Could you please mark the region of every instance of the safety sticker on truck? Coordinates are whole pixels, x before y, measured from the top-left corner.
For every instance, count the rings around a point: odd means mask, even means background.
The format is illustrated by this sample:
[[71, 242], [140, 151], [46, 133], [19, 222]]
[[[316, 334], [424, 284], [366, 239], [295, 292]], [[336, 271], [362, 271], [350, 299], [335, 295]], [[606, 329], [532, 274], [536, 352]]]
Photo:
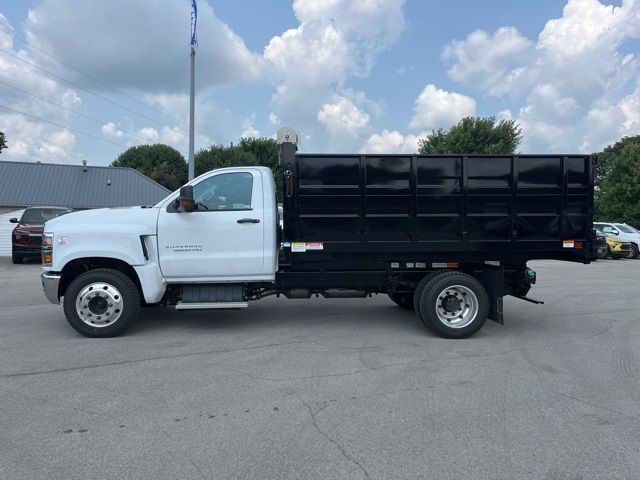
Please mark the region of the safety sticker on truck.
[[304, 242], [291, 242], [291, 252], [306, 252], [306, 243]]
[[321, 242], [306, 242], [306, 250], [323, 250], [323, 243]]
[[575, 243], [574, 240], [564, 240], [563, 243], [563, 248], [574, 248]]

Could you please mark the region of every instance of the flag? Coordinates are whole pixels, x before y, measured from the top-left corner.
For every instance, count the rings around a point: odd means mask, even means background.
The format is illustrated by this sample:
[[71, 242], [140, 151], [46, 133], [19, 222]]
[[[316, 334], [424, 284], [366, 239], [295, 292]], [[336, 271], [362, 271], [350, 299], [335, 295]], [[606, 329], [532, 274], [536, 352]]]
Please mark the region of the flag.
[[192, 0], [191, 24], [191, 49], [195, 49], [198, 44], [197, 36], [196, 32], [197, 22], [197, 5], [196, 0]]

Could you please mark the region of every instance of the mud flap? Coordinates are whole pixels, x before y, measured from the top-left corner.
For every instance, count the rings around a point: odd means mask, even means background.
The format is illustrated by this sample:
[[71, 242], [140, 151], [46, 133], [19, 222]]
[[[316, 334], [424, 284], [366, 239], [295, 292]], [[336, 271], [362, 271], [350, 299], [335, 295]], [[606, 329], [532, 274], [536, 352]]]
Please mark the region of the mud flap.
[[504, 275], [504, 271], [502, 267], [489, 265], [485, 265], [482, 272], [482, 283], [488, 294], [490, 304], [488, 318], [493, 321], [502, 324], [504, 323], [503, 316]]

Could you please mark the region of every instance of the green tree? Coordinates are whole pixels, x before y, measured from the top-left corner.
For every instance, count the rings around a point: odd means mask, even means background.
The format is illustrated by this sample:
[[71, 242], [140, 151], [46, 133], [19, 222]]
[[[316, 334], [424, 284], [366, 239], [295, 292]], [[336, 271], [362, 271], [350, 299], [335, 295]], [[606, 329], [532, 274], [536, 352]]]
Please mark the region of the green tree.
[[152, 145], [142, 145], [131, 147], [117, 157], [115, 161], [110, 164], [114, 167], [130, 167], [142, 173], [160, 184], [173, 191], [177, 189], [187, 181], [188, 167], [184, 158], [180, 152], [170, 146], [162, 144], [156, 144]]
[[253, 153], [244, 150], [236, 145], [227, 146], [219, 145], [213, 145], [205, 149], [202, 149], [195, 154], [195, 172], [197, 176], [211, 170], [227, 167], [242, 166], [258, 165], [257, 159]]
[[215, 145], [200, 150], [195, 156], [195, 162], [196, 176], [217, 168], [239, 166], [258, 165], [270, 167], [274, 174], [278, 198], [280, 198], [282, 171], [279, 165], [277, 153], [278, 149], [276, 140], [265, 138], [242, 138], [238, 144], [229, 146]]
[[640, 226], [640, 142], [637, 137], [624, 138], [611, 147], [606, 156], [607, 166], [606, 175], [601, 183], [601, 190], [598, 196], [598, 215], [608, 221], [629, 223], [635, 226]]
[[282, 177], [282, 169], [279, 163], [278, 154], [278, 147], [276, 139], [266, 138], [242, 138], [238, 145], [243, 150], [251, 153], [255, 156], [258, 165], [267, 166], [273, 171], [276, 187], [278, 201], [281, 201]]
[[439, 129], [433, 132], [425, 138], [419, 140], [419, 153], [424, 154], [513, 154], [522, 141], [522, 134], [520, 126], [513, 120], [502, 119], [497, 123], [495, 117], [465, 117], [447, 131]]
[[3, 149], [7, 148], [7, 146], [4, 133], [0, 131], [0, 153]]
[[600, 198], [602, 191], [602, 185], [604, 180], [610, 172], [615, 159], [618, 157], [625, 146], [631, 144], [640, 144], [640, 135], [629, 137], [624, 137], [612, 145], [607, 146], [602, 152], [597, 153], [597, 161], [594, 166], [593, 172], [595, 191], [595, 196], [596, 218], [600, 218], [602, 214], [600, 211]]

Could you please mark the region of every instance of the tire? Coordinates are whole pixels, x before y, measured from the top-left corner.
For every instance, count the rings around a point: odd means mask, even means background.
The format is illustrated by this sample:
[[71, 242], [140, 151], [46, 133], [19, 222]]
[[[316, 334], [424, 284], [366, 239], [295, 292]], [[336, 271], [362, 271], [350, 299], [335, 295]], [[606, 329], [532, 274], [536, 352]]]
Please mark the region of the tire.
[[418, 301], [420, 316], [425, 326], [438, 335], [445, 338], [466, 338], [476, 333], [484, 324], [487, 318], [489, 310], [489, 298], [485, 289], [479, 281], [470, 275], [458, 272], [448, 272], [438, 274], [429, 280], [422, 290]]
[[419, 305], [419, 300], [425, 287], [435, 276], [448, 272], [448, 270], [437, 270], [426, 275], [419, 283], [414, 293], [414, 301], [413, 308], [417, 315], [420, 320], [424, 322], [421, 315]]
[[111, 269], [94, 269], [80, 275], [71, 282], [64, 295], [64, 312], [69, 323], [73, 328], [84, 336], [97, 338], [118, 336], [126, 330], [139, 315], [141, 306], [140, 295], [138, 289], [132, 280], [122, 272]]
[[625, 258], [628, 258], [637, 259], [640, 255], [640, 251], [637, 245], [632, 243], [631, 246], [631, 253], [630, 255]]
[[15, 264], [22, 264], [24, 259], [24, 257], [20, 254], [12, 250], [12, 263]]
[[605, 259], [607, 256], [608, 254], [606, 249], [603, 253], [601, 253], [597, 254], [597, 258], [600, 259]]
[[623, 257], [618, 254], [615, 254], [611, 251], [609, 247], [607, 247], [607, 253], [610, 258], [618, 260], [621, 258]]
[[406, 310], [414, 310], [414, 292], [408, 292], [406, 293], [388, 293], [389, 298], [399, 306]]

